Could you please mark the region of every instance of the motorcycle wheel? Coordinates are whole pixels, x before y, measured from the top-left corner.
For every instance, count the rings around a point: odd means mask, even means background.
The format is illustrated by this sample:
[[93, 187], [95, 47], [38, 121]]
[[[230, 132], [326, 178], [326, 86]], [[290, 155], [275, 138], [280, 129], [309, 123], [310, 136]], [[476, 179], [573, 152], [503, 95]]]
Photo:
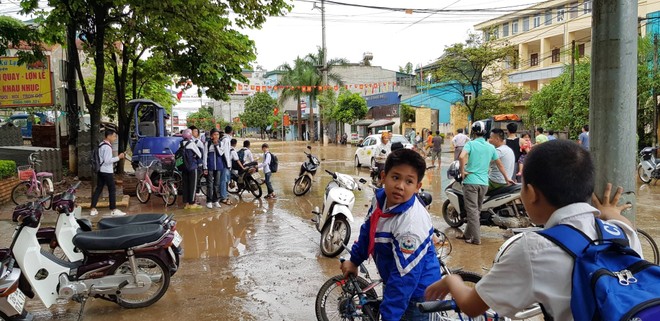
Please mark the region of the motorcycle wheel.
[[245, 180], [246, 188], [250, 190], [250, 191], [255, 198], [260, 198], [262, 195], [262, 189], [261, 185], [252, 177], [250, 176], [245, 178]]
[[638, 173], [640, 180], [644, 183], [650, 183], [652, 179], [653, 178], [649, 175], [647, 173], [641, 165], [638, 165]]
[[17, 184], [12, 190], [11, 198], [15, 205], [25, 204], [26, 203], [37, 200], [40, 197], [33, 191], [29, 192], [30, 186], [30, 182], [24, 181]]
[[165, 184], [164, 189], [165, 189], [162, 194], [162, 196], [163, 200], [166, 205], [167, 206], [171, 206], [175, 204], [176, 202], [177, 197], [176, 188], [175, 184], [170, 181]]
[[[158, 301], [164, 295], [168, 288], [170, 283], [170, 272], [162, 261], [156, 257], [145, 255], [137, 255], [135, 257], [139, 272], [148, 274], [152, 281], [151, 288], [144, 293], [136, 294], [121, 294], [109, 296], [119, 305], [125, 308], [140, 308], [149, 306]], [[129, 261], [127, 260], [114, 271], [114, 275], [123, 274], [132, 274]], [[133, 285], [129, 284], [127, 287]]]
[[141, 181], [137, 183], [136, 190], [136, 195], [139, 201], [144, 204], [148, 202], [150, 198], [151, 194], [148, 189], [145, 182]]
[[344, 216], [336, 216], [333, 229], [333, 236], [330, 240], [330, 221], [324, 226], [321, 232], [320, 248], [323, 255], [327, 257], [335, 257], [344, 250], [344, 246], [348, 244], [351, 233], [350, 225]]
[[238, 182], [236, 181], [232, 178], [228, 183], [227, 190], [229, 193], [234, 194], [238, 194], [241, 192], [241, 188], [239, 186]]
[[199, 182], [200, 190], [204, 196], [207, 196], [207, 178], [205, 175], [201, 175], [199, 179]]
[[296, 196], [301, 196], [308, 192], [310, 190], [311, 186], [311, 180], [308, 176], [304, 175], [297, 178], [294, 184], [293, 191]]
[[[358, 291], [351, 291], [346, 287], [342, 287], [345, 281], [343, 275], [337, 275], [326, 281], [321, 287], [316, 297], [315, 305], [315, 309], [317, 320], [321, 321], [340, 320], [349, 320], [353, 319], [352, 312], [358, 310], [354, 299]], [[370, 285], [367, 280], [357, 275], [355, 278], [361, 289], [365, 288]], [[365, 293], [370, 300], [376, 300], [378, 297], [377, 293], [373, 288]], [[365, 306], [361, 308], [371, 308], [374, 313], [376, 318], [378, 318], [378, 310], [370, 306]], [[366, 313], [363, 313], [361, 320], [365, 321], [369, 320]]]
[[443, 205], [442, 210], [443, 217], [445, 221], [450, 227], [454, 228], [458, 228], [464, 224], [464, 218], [460, 216], [460, 214], [451, 204], [449, 200], [446, 200]]

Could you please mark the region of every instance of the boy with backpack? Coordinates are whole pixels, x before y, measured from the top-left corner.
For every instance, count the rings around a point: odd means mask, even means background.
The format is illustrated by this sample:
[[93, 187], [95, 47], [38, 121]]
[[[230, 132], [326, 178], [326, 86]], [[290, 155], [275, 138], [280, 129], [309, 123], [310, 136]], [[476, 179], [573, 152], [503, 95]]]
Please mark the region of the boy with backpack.
[[183, 140], [178, 148], [183, 151], [180, 153], [183, 154], [183, 165], [180, 169], [182, 174], [183, 194], [183, 200], [185, 204], [184, 209], [201, 209], [202, 207], [195, 203], [195, 191], [197, 184], [197, 178], [198, 160], [202, 158], [202, 153], [193, 140], [192, 131], [186, 128], [183, 132]]
[[104, 141], [99, 144], [97, 149], [93, 149], [92, 162], [92, 170], [97, 173], [97, 183], [95, 191], [92, 198], [90, 215], [94, 216], [98, 215], [98, 211], [96, 208], [99, 198], [103, 190], [104, 186], [108, 186], [109, 200], [109, 207], [111, 211], [110, 216], [123, 216], [127, 214], [116, 208], [116, 193], [114, 177], [113, 164], [124, 158], [124, 153], [120, 153], [117, 157], [113, 157], [112, 153], [112, 145], [117, 138], [117, 135], [115, 131], [111, 129], [106, 129], [104, 133]]
[[207, 178], [207, 198], [206, 207], [210, 209], [214, 207], [219, 208], [221, 207], [219, 200], [219, 187], [221, 171], [224, 169], [224, 165], [220, 155], [220, 136], [219, 131], [215, 128], [213, 128], [210, 133], [210, 140], [204, 145], [203, 160], [203, 173]]
[[268, 193], [264, 198], [272, 199], [276, 198], [272, 184], [271, 179], [272, 173], [277, 172], [277, 159], [274, 155], [270, 153], [268, 143], [264, 143], [262, 146], [262, 150], [264, 154], [264, 158], [263, 162], [257, 165], [257, 168], [263, 168], [264, 173], [265, 177], [265, 181], [267, 188]]
[[361, 227], [358, 239], [352, 247], [349, 259], [341, 264], [341, 269], [345, 277], [357, 274], [360, 264], [372, 256], [384, 283], [382, 302], [378, 307], [383, 321], [397, 321], [401, 320], [412, 321], [429, 320], [429, 315], [420, 313], [415, 303], [424, 301], [424, 290], [432, 283], [441, 278], [440, 269], [433, 242], [433, 228], [431, 218], [424, 205], [417, 196], [417, 192], [421, 187], [426, 168], [426, 162], [420, 154], [410, 149], [397, 149], [388, 156], [381, 178], [384, 188], [376, 190], [367, 218]]
[[233, 138], [230, 141], [231, 147], [232, 171], [238, 178], [238, 180], [242, 180], [242, 175], [241, 175], [245, 169], [241, 160], [235, 148], [237, 144], [237, 140]]
[[250, 141], [246, 139], [243, 143], [243, 148], [240, 149], [237, 154], [238, 154], [239, 160], [244, 164], [252, 162], [254, 162], [254, 157], [250, 149]]
[[[428, 287], [425, 294], [426, 300], [435, 300], [451, 294], [461, 311], [472, 316], [482, 315], [489, 307], [501, 315], [511, 316], [534, 303], [540, 303], [546, 314], [557, 320], [631, 320], [638, 315], [636, 309], [639, 303], [656, 301], [656, 309], [660, 304], [659, 267], [651, 268], [638, 257], [641, 253], [640, 242], [630, 221], [619, 213], [628, 206], [616, 206], [623, 189], [619, 188], [610, 202], [611, 183], [605, 190], [602, 202], [594, 195], [594, 166], [588, 152], [575, 143], [564, 140], [555, 140], [536, 146], [528, 154], [523, 168], [521, 198], [532, 222], [545, 227], [543, 231], [523, 233], [498, 255], [492, 268], [474, 288], [467, 287], [459, 276], [452, 275]], [[641, 260], [646, 269], [639, 272], [630, 265]], [[653, 314], [648, 320], [658, 320], [660, 314]], [[597, 209], [586, 203], [590, 198]], [[646, 286], [646, 293], [638, 290]], [[602, 275], [598, 279], [590, 275]], [[624, 310], [631, 314], [623, 318], [625, 314]]]

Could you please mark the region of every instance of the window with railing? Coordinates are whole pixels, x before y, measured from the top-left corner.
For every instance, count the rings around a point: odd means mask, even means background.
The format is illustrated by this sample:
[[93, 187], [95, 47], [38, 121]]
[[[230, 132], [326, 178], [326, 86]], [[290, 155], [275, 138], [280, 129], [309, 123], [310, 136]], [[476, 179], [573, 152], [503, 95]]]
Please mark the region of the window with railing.
[[538, 15], [534, 16], [533, 23], [533, 27], [536, 28], [540, 26], [541, 24], [541, 16], [540, 14], [536, 14]]
[[524, 17], [523, 18], [523, 24], [522, 22], [523, 28], [523, 32], [529, 31], [530, 21], [528, 20], [530, 20], [528, 16]]
[[592, 11], [592, 1], [590, 0], [585, 0], [583, 4], [583, 13], [586, 14], [591, 13]]
[[552, 10], [550, 9], [546, 11], [545, 16], [545, 25], [551, 25], [552, 23]]
[[511, 27], [512, 35], [514, 35], [518, 33], [518, 22], [519, 24], [518, 20], [514, 20], [516, 21], [513, 21]]
[[577, 48], [578, 52], [578, 56], [579, 58], [583, 58], [585, 55], [585, 44], [579, 44]]
[[538, 53], [533, 53], [535, 54], [531, 54], [530, 59], [530, 66], [538, 66], [539, 62]]
[[563, 6], [557, 8], [557, 21], [560, 22], [564, 21], [564, 17], [565, 11]]
[[577, 1], [570, 6], [569, 13], [570, 18], [573, 19], [578, 17], [579, 5]]
[[553, 49], [552, 52], [552, 63], [555, 63], [560, 62], [561, 58], [561, 54], [560, 49]]
[[509, 23], [504, 23], [503, 26], [503, 37], [507, 37], [509, 34]]

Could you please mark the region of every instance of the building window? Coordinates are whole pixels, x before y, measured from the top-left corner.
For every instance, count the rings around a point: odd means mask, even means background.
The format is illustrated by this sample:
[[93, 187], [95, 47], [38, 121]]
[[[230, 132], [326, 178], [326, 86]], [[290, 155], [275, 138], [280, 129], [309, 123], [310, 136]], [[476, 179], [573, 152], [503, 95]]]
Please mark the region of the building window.
[[585, 55], [585, 44], [579, 44], [578, 47], [578, 56], [579, 58], [583, 58]]
[[560, 62], [561, 55], [560, 53], [560, 49], [553, 49], [552, 52], [552, 63], [555, 63]]
[[579, 10], [577, 1], [570, 6], [570, 18], [573, 19], [578, 17], [578, 12]]
[[470, 105], [473, 99], [473, 93], [471, 92], [465, 92], [464, 97], [464, 102], [468, 104], [466, 105]]
[[536, 14], [538, 15], [534, 16], [533, 23], [533, 27], [536, 28], [540, 26], [541, 24], [541, 16], [540, 14]]
[[518, 22], [519, 24], [518, 20], [516, 20], [512, 22], [511, 30], [512, 28], [512, 34], [517, 34], [518, 32]]
[[529, 31], [529, 24], [530, 20], [528, 16], [527, 17], [523, 17], [523, 32]]
[[592, 11], [592, 1], [590, 0], [585, 0], [583, 4], [583, 13], [586, 14], [591, 13]]
[[503, 26], [503, 37], [507, 37], [509, 34], [509, 25], [508, 23], [504, 23]]
[[536, 54], [531, 54], [530, 61], [530, 66], [538, 66], [539, 62], [538, 55], [538, 53], [534, 53]]
[[552, 10], [550, 9], [546, 11], [545, 16], [545, 25], [551, 25], [552, 23]]
[[499, 27], [495, 27], [494, 29], [493, 27], [492, 34], [492, 39], [498, 39], [499, 37]]
[[565, 11], [563, 6], [557, 8], [557, 21], [559, 22], [564, 21], [564, 17]]

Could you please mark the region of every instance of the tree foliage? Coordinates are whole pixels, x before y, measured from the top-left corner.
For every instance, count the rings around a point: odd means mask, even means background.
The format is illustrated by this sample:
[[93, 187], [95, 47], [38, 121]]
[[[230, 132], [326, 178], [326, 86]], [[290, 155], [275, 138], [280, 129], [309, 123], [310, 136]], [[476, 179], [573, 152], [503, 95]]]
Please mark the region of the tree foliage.
[[333, 118], [342, 123], [353, 123], [356, 121], [365, 117], [368, 111], [366, 100], [357, 93], [352, 93], [347, 90], [342, 90], [337, 100], [337, 105], [333, 112]]
[[[465, 43], [458, 43], [445, 48], [444, 54], [434, 65], [433, 76], [437, 82], [446, 83], [445, 90], [452, 92], [462, 97], [462, 104], [467, 110], [471, 120], [475, 120], [477, 112], [482, 106], [482, 84], [491, 84], [500, 80], [503, 76], [502, 64], [506, 57], [513, 55], [513, 48], [504, 43], [497, 43], [483, 40], [482, 36], [477, 34], [470, 34]], [[473, 98], [469, 99], [467, 93], [471, 93]]]
[[278, 116], [274, 116], [274, 109], [276, 105], [276, 100], [274, 99], [268, 94], [264, 92], [259, 92], [245, 100], [245, 109], [243, 113], [239, 114], [239, 117], [243, 123], [248, 127], [259, 128], [262, 134], [266, 130], [267, 126], [273, 125], [279, 118]]
[[194, 126], [200, 129], [208, 131], [215, 127], [216, 123], [215, 119], [212, 113], [212, 108], [200, 108], [197, 112], [191, 113], [186, 116], [186, 122], [188, 127]]
[[16, 53], [19, 58], [19, 64], [36, 62], [34, 61], [45, 59], [43, 51], [42, 45], [46, 38], [42, 31], [36, 27], [27, 25], [20, 21], [14, 18], [6, 16], [0, 16], [0, 55], [5, 55], [8, 49], [14, 47], [29, 48], [32, 50], [21, 50]]
[[501, 92], [495, 92], [489, 89], [483, 89], [479, 98], [480, 100], [480, 108], [475, 113], [475, 120], [483, 119], [491, 117], [494, 115], [512, 113], [516, 105], [523, 100], [524, 96], [529, 93], [526, 89], [510, 84], [505, 86]]
[[333, 113], [337, 105], [337, 96], [333, 90], [327, 90], [322, 92], [318, 98], [318, 102], [320, 107], [320, 111], [324, 122], [326, 124], [331, 121], [335, 121]]
[[406, 66], [399, 66], [399, 72], [410, 74], [414, 73], [413, 72], [413, 64], [410, 62], [408, 62], [404, 65]]
[[401, 121], [404, 122], [414, 122], [416, 121], [416, 117], [415, 108], [407, 104], [402, 103], [401, 106]]

